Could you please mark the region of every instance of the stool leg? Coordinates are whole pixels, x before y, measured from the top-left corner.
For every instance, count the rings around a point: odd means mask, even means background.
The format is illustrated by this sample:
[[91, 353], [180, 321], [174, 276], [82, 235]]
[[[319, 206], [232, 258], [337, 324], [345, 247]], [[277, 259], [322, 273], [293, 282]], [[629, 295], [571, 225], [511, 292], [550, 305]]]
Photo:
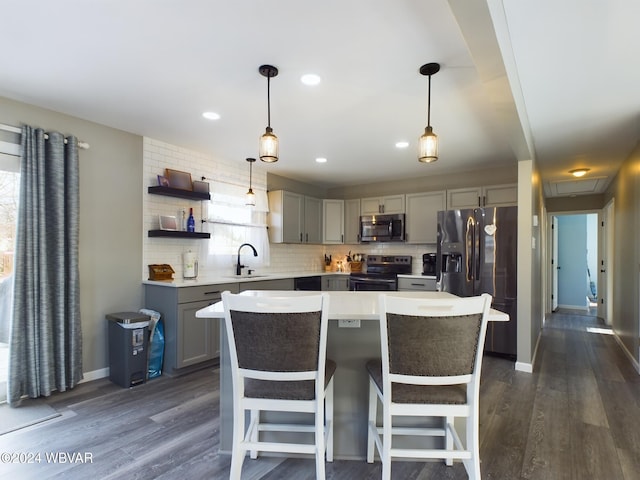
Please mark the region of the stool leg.
[[334, 425], [333, 421], [334, 413], [334, 407], [333, 403], [334, 395], [334, 381], [332, 377], [327, 387], [325, 399], [325, 428], [327, 432], [326, 449], [326, 458], [328, 462], [333, 462], [333, 441]]
[[367, 463], [373, 463], [374, 457], [375, 440], [374, 435], [378, 434], [371, 430], [376, 428], [377, 410], [377, 401], [378, 403], [377, 393], [372, 381], [370, 378], [369, 387], [369, 407], [368, 420], [369, 424], [367, 430]]
[[232, 458], [230, 472], [230, 480], [240, 480], [242, 467], [246, 451], [242, 446], [242, 442], [244, 441], [245, 428], [244, 415], [244, 411], [241, 410], [241, 414], [236, 416], [234, 420], [233, 434]]
[[[445, 435], [445, 449], [449, 451], [453, 450], [454, 443], [450, 428], [454, 428], [453, 421], [454, 423], [454, 417], [449, 416], [444, 418], [443, 419], [444, 423]], [[447, 458], [444, 463], [448, 466], [453, 466], [453, 459]]]
[[315, 413], [315, 440], [316, 446], [315, 450], [316, 472], [316, 480], [325, 480], [325, 439], [324, 441], [325, 431], [324, 408], [318, 408]]
[[[253, 427], [251, 432], [250, 439], [251, 442], [258, 442], [259, 438], [260, 410], [251, 410], [251, 418], [250, 425]], [[250, 455], [250, 459], [256, 459], [258, 456], [258, 450], [251, 450]]]

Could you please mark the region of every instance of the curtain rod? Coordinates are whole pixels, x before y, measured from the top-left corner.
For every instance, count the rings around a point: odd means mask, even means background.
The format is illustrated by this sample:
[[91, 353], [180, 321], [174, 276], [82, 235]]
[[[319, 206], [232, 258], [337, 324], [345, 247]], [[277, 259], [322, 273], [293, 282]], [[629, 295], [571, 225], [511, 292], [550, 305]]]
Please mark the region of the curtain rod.
[[[7, 131], [13, 133], [20, 134], [22, 133], [20, 128], [8, 125], [2, 124], [0, 124], [0, 130], [2, 130]], [[90, 147], [89, 143], [80, 141], [78, 141], [78, 148], [88, 150]], [[45, 133], [44, 137], [47, 139], [49, 138], [48, 134]], [[67, 139], [65, 137], [64, 141], [65, 145], [67, 143]]]

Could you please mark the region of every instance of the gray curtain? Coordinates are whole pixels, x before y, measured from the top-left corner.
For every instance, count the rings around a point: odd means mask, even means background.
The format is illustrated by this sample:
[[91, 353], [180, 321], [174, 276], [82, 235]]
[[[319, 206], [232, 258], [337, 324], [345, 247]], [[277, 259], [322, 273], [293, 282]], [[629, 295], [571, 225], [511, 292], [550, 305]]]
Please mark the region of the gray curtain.
[[24, 395], [30, 397], [49, 396], [53, 390], [64, 391], [75, 386], [82, 378], [82, 343], [80, 319], [78, 250], [79, 228], [79, 179], [77, 138], [68, 136], [66, 145], [61, 133], [50, 133], [47, 141], [43, 130], [24, 126], [22, 132], [21, 182], [15, 256], [13, 313], [11, 329], [8, 392], [8, 402], [17, 406]]

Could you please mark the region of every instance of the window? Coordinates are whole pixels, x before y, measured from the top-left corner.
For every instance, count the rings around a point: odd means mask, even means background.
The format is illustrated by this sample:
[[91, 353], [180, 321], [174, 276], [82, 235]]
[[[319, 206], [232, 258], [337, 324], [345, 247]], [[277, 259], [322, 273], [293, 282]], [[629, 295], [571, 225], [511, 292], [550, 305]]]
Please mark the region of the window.
[[208, 229], [211, 234], [211, 238], [209, 242], [208, 255], [218, 257], [216, 263], [223, 264], [231, 256], [234, 263], [240, 245], [247, 243], [252, 244], [258, 252], [258, 257], [254, 257], [249, 250], [243, 250], [242, 254], [251, 254], [251, 267], [269, 265], [269, 246], [266, 221], [267, 205], [266, 192], [254, 188], [258, 200], [255, 207], [245, 205], [245, 199], [246, 187], [219, 182], [215, 182], [213, 186], [212, 200], [208, 203], [206, 216], [208, 223]]
[[13, 258], [15, 247], [15, 238], [19, 188], [19, 173], [10, 171], [0, 170], [0, 281], [10, 275], [13, 270]]

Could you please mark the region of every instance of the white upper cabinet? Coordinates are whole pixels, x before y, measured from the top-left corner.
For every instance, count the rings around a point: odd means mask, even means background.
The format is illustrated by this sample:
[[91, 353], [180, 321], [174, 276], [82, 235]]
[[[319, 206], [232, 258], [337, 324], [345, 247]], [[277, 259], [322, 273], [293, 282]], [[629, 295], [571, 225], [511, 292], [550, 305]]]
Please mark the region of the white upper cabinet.
[[344, 243], [351, 244], [359, 243], [359, 238], [361, 207], [361, 199], [349, 199], [344, 201]]
[[268, 192], [269, 202], [269, 238], [272, 243], [322, 243], [322, 200], [282, 190]]
[[327, 244], [340, 244], [344, 242], [344, 229], [345, 225], [344, 218], [344, 210], [345, 204], [344, 200], [332, 199], [322, 199], [323, 209], [323, 234], [322, 243]]
[[507, 184], [503, 185], [497, 185], [447, 190], [447, 209], [458, 209], [482, 207], [489, 207], [517, 205], [517, 184]]
[[393, 214], [398, 214], [405, 213], [405, 195], [393, 195], [381, 197], [373, 197], [361, 199], [361, 215]]
[[406, 194], [406, 243], [417, 244], [433, 244], [437, 243], [437, 212], [446, 209], [446, 191]]

